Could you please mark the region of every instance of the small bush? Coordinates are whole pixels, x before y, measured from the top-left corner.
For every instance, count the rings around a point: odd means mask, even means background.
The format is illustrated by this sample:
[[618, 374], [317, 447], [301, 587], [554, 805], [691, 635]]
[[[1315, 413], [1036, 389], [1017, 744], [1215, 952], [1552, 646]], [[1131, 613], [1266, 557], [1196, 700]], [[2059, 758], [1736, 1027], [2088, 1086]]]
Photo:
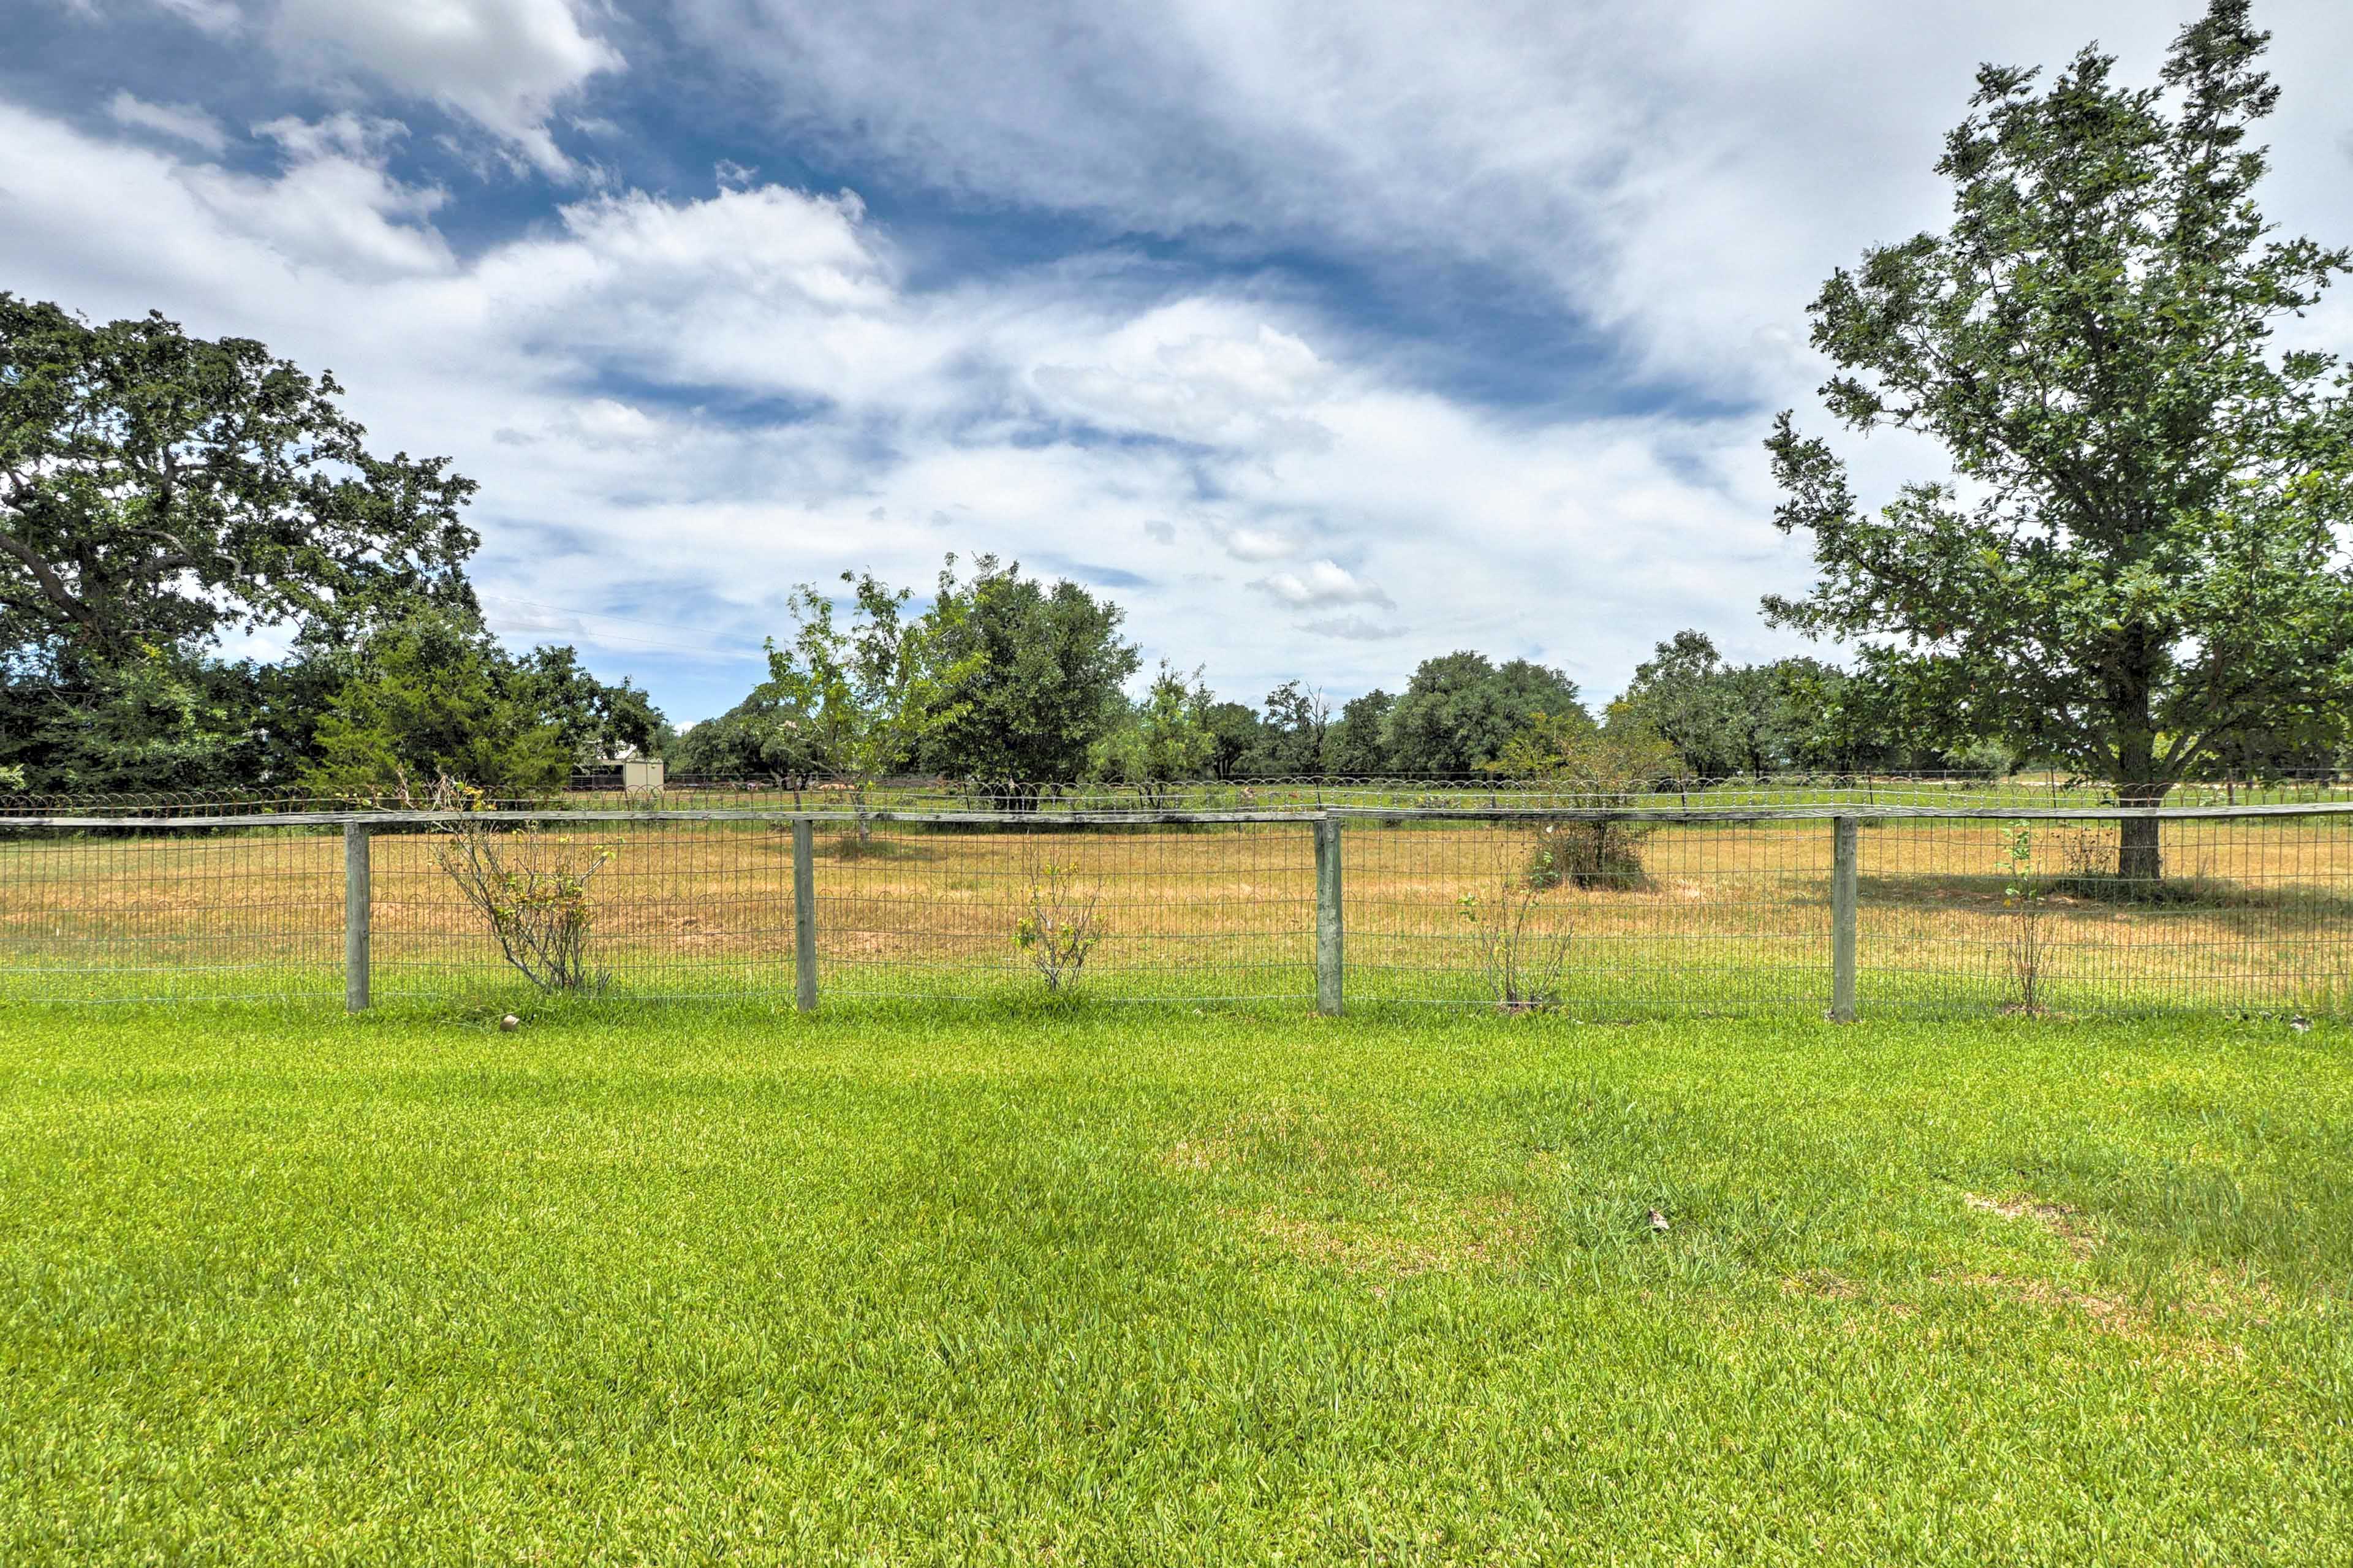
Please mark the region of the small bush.
[[1535, 886], [1535, 868], [1515, 876], [1501, 876], [1493, 896], [1484, 900], [1472, 891], [1459, 897], [1453, 910], [1469, 928], [1493, 1004], [1505, 1013], [1546, 1013], [1560, 1005], [1560, 981], [1569, 966], [1569, 931], [1551, 928], [1541, 906], [1541, 889]]
[[616, 855], [610, 845], [549, 831], [535, 824], [505, 828], [479, 792], [444, 779], [433, 793], [435, 809], [462, 813], [456, 820], [436, 824], [435, 861], [457, 886], [463, 900], [486, 921], [509, 963], [543, 992], [602, 991], [608, 976], [588, 965], [588, 943], [595, 913], [589, 896], [590, 881]]
[[1028, 956], [1051, 993], [1058, 994], [1078, 980], [1091, 953], [1103, 933], [1099, 916], [1100, 889], [1077, 884], [1078, 868], [1047, 862], [1029, 885], [1025, 912], [1017, 921], [1014, 939], [1017, 948]]
[[[1545, 783], [1554, 794], [1605, 810], [1646, 791], [1674, 765], [1673, 750], [1644, 725], [1615, 714], [1608, 725], [1596, 726], [1580, 712], [1561, 718], [1538, 712], [1525, 730], [1507, 742], [1489, 771], [1520, 781]], [[1611, 819], [1567, 821], [1547, 825], [1532, 848], [1525, 875], [1528, 885], [1543, 890], [1568, 880], [1582, 889], [1630, 889], [1644, 882], [1641, 844], [1659, 825], [1629, 816]]]
[[1627, 889], [1640, 886], [1646, 880], [1640, 842], [1656, 830], [1656, 825], [1621, 820], [1546, 824], [1529, 850], [1524, 879], [1529, 889], [1549, 890], [1567, 882], [1580, 889]]
[[2011, 911], [2012, 924], [2008, 947], [2008, 960], [2019, 996], [2014, 1010], [2031, 1016], [2046, 1011], [2043, 997], [2044, 942], [2042, 928], [2042, 904], [2048, 889], [2033, 869], [2033, 831], [2022, 824], [2010, 830], [2005, 841], [2010, 870], [2004, 892], [2004, 907]]

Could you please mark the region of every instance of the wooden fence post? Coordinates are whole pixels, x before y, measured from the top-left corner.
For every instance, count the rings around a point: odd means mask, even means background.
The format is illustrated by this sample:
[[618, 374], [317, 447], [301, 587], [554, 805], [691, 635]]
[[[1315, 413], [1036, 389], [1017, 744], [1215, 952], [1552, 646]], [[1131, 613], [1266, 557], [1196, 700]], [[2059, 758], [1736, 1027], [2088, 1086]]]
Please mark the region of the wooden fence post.
[[370, 942], [371, 898], [370, 829], [365, 824], [352, 820], [344, 823], [344, 960], [347, 1013], [366, 1011], [371, 1005]]
[[792, 824], [794, 885], [794, 938], [797, 1007], [802, 1014], [813, 1013], [818, 1005], [818, 961], [812, 819], [799, 816]]
[[1344, 1010], [1344, 940], [1341, 819], [1328, 815], [1319, 817], [1314, 824], [1317, 900], [1316, 935], [1316, 984], [1318, 1013], [1327, 1016], [1339, 1016]]
[[1833, 860], [1831, 878], [1832, 998], [1829, 1016], [1833, 1022], [1855, 1021], [1858, 959], [1858, 822], [1853, 816], [1834, 817]]

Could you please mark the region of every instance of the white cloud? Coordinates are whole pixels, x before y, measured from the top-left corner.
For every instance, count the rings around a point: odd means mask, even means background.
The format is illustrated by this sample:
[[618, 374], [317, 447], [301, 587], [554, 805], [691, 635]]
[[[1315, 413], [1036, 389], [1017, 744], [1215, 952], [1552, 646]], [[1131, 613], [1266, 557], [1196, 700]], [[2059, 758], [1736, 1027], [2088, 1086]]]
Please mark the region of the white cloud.
[[[1148, 654], [1208, 664], [1214, 685], [1248, 695], [1305, 675], [1343, 694], [1401, 678], [1419, 657], [1468, 644], [1551, 659], [1597, 687], [1673, 626], [1800, 579], [1749, 482], [1750, 421], [1501, 422], [1390, 378], [1329, 325], [1209, 293], [1131, 305], [1132, 279], [1105, 298], [1054, 268], [919, 292], [857, 199], [765, 186], [681, 201], [633, 193], [577, 201], [546, 229], [460, 258], [432, 227], [439, 193], [399, 184], [377, 162], [393, 128], [351, 117], [271, 124], [288, 165], [267, 178], [85, 136], [45, 118], [0, 106], [0, 136], [31, 174], [0, 188], [0, 265], [22, 290], [106, 317], [160, 306], [200, 332], [252, 334], [311, 368], [334, 368], [380, 445], [444, 454], [484, 485], [474, 515], [487, 540], [476, 574], [485, 591], [581, 615], [582, 637], [639, 667], [670, 648], [748, 647], [778, 626], [789, 585], [863, 566], [923, 588], [946, 550], [1117, 568], [1143, 580], [1115, 591]], [[1039, 369], [1058, 364], [1114, 370], [1124, 390], [1089, 405], [1040, 393]], [[1306, 557], [1250, 584], [1220, 565]], [[687, 717], [733, 700], [733, 690], [679, 707]], [[656, 624], [619, 631], [604, 610]]]
[[224, 152], [227, 143], [227, 132], [206, 111], [194, 106], [147, 102], [126, 91], [118, 91], [109, 104], [109, 113], [117, 123], [152, 131], [195, 145], [215, 154]]
[[236, 0], [151, 0], [152, 4], [205, 32], [219, 36], [234, 32], [241, 25], [243, 18]]
[[586, 29], [582, 9], [570, 0], [281, 0], [269, 26], [271, 44], [284, 58], [324, 70], [355, 71], [399, 92], [438, 103], [482, 125], [546, 174], [568, 178], [577, 172], [547, 129], [556, 104], [598, 74], [622, 69], [626, 61], [610, 43]]
[[1276, 573], [1251, 584], [1292, 608], [1317, 608], [1365, 603], [1390, 607], [1391, 600], [1377, 584], [1364, 581], [1329, 559], [1314, 562], [1303, 571]]
[[1300, 547], [1296, 540], [1287, 533], [1272, 530], [1247, 527], [1231, 527], [1213, 530], [1227, 553], [1237, 561], [1254, 563], [1281, 559], [1295, 554]]
[[[1820, 375], [1788, 334], [1830, 268], [1942, 216], [1945, 195], [1929, 170], [1983, 60], [2059, 62], [2095, 37], [2143, 81], [2199, 1], [2086, 0], [1890, 5], [1883, 0], [1702, 0], [1664, 7], [1588, 0], [1541, 6], [1443, 0], [1277, 0], [1244, 6], [1209, 0], [1109, 9], [1080, 0], [942, 7], [918, 0], [813, 6], [799, 0], [685, 0], [681, 15], [713, 47], [772, 79], [787, 131], [977, 201], [1086, 215], [1120, 228], [1231, 245], [1246, 256], [1301, 249], [1409, 269], [1426, 262], [1491, 269], [1499, 287], [1622, 335], [1636, 371], [1694, 382], [1723, 399], [1800, 400]], [[2264, 0], [2257, 18], [2278, 34], [2270, 65], [2287, 90], [2274, 141], [2312, 152], [2282, 163], [2274, 215], [2301, 228], [2331, 226], [2346, 208], [2339, 85], [2353, 70], [2343, 0]], [[1057, 389], [1094, 407], [1152, 395], [1098, 370]]]
[[1303, 340], [1229, 302], [1194, 298], [1168, 304], [1082, 343], [1065, 344], [1051, 362], [1034, 366], [1029, 377], [1045, 407], [1105, 428], [1206, 444], [1248, 441], [1264, 446], [1313, 447], [1329, 438], [1306, 410], [1330, 383], [1329, 369]]

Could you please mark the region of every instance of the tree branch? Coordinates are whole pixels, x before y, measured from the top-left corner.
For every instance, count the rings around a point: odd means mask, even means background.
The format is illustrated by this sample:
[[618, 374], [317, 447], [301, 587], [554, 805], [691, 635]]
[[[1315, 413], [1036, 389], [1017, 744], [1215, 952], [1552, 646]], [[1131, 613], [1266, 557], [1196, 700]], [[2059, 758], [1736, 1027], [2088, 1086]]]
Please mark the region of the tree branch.
[[85, 629], [95, 629], [97, 614], [68, 588], [54, 568], [30, 547], [9, 533], [0, 531], [0, 551], [14, 556], [25, 565], [48, 602]]

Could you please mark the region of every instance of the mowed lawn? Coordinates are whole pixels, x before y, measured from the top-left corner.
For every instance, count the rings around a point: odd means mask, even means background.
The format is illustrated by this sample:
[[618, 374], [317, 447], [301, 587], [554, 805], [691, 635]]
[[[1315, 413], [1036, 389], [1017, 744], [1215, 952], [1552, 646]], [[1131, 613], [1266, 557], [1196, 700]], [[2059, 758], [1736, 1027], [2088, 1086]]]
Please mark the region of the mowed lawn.
[[790, 1015], [611, 1006], [537, 1016], [510, 1036], [479, 1016], [15, 1008], [0, 1017], [0, 1563], [1516, 1562], [2331, 1563], [2353, 1552], [2353, 1038], [2274, 1023], [1661, 1024], [1604, 1028], [1539, 1016], [1322, 1020], [1164, 1009]]

